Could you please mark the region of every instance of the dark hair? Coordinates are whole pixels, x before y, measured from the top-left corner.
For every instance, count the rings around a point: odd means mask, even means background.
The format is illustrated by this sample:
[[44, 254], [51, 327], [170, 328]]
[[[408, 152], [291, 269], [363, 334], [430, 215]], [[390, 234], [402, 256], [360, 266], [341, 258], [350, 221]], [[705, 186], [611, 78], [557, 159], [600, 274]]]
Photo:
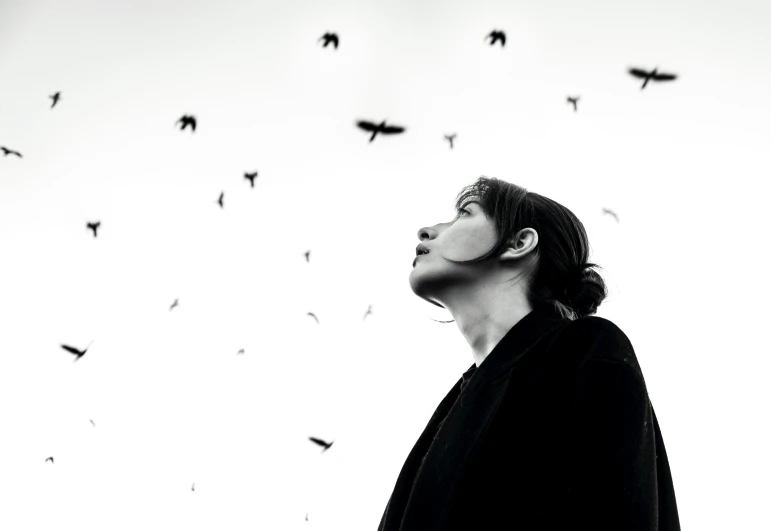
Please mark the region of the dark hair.
[[569, 209], [550, 199], [499, 179], [481, 176], [475, 183], [464, 188], [458, 195], [456, 202], [457, 211], [469, 201], [478, 201], [485, 214], [494, 221], [498, 239], [494, 247], [484, 255], [471, 260], [453, 262], [460, 263], [477, 263], [498, 255], [510, 246], [510, 240], [520, 229], [533, 228], [539, 237], [535, 250], [538, 258], [529, 274], [529, 282], [526, 292], [527, 300], [533, 308], [545, 305], [552, 306], [564, 318], [571, 320], [594, 314], [608, 294], [604, 280], [592, 267], [601, 268], [597, 264], [587, 263], [589, 253], [588, 238], [583, 224]]

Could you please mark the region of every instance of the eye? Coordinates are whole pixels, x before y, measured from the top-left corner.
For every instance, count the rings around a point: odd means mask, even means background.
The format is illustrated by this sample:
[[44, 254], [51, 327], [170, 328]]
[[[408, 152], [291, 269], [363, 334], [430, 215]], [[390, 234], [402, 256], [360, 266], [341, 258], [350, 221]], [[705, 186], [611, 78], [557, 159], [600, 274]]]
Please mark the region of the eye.
[[462, 208], [458, 209], [458, 215], [459, 217], [461, 212], [466, 212], [464, 213], [470, 214], [470, 212], [465, 209]]

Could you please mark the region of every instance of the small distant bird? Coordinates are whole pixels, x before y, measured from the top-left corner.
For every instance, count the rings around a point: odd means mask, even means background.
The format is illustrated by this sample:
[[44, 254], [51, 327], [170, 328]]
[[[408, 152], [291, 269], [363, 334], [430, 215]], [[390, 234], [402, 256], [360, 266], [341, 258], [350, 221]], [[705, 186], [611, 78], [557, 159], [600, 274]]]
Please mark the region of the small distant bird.
[[2, 150], [5, 157], [6, 156], [11, 155], [15, 155], [19, 157], [19, 158], [23, 158], [21, 154], [17, 151], [12, 150], [8, 148], [0, 146], [0, 150]]
[[252, 189], [253, 187], [254, 189], [254, 180], [257, 176], [259, 172], [256, 172], [252, 173], [244, 173], [244, 178], [250, 181]]
[[501, 44], [501, 48], [505, 46], [506, 38], [505, 32], [500, 30], [494, 30], [484, 38], [486, 39], [489, 38], [491, 39], [490, 46], [494, 45], [496, 41], [500, 40]]
[[244, 354], [244, 349], [240, 349], [238, 352], [239, 356], [240, 355]]
[[175, 300], [171, 306], [170, 305], [169, 311], [170, 311], [178, 305], [178, 299], [175, 299]]
[[97, 235], [97, 230], [101, 223], [100, 221], [95, 221], [97, 222], [87, 222], [87, 229], [93, 230], [93, 234], [96, 239]]
[[317, 317], [314, 313], [310, 312], [308, 312], [307, 315], [312, 316], [316, 321], [318, 325], [319, 321]]
[[51, 104], [51, 109], [56, 105], [60, 98], [60, 92], [56, 92], [55, 94], [49, 96], [53, 101], [52, 106]]
[[304, 253], [307, 263], [308, 262], [309, 264], [309, 256], [311, 251], [309, 250]]
[[45, 461], [46, 463], [49, 459], [53, 465], [54, 461], [54, 458], [52, 457], [48, 457]]
[[577, 102], [580, 98], [580, 96], [572, 97], [568, 96], [567, 99], [567, 101], [568, 103], [572, 103], [574, 107], [574, 111], [577, 111]]
[[60, 345], [63, 349], [75, 355], [76, 357], [74, 361], [78, 361], [87, 351], [91, 344], [90, 342], [89, 345], [85, 349], [81, 351], [71, 346], [63, 344]]
[[357, 121], [356, 124], [360, 129], [373, 132], [369, 142], [373, 141], [378, 133], [385, 134], [392, 134], [401, 133], [406, 130], [404, 127], [394, 126], [386, 126], [386, 121], [385, 120], [378, 124], [373, 123], [375, 122], [363, 121]]
[[603, 213], [608, 214], [609, 214], [615, 217], [616, 221], [619, 222], [618, 217], [616, 213], [606, 208], [603, 208]]
[[191, 115], [183, 115], [175, 124], [183, 123], [180, 130], [184, 130], [189, 124], [193, 133], [196, 129], [197, 122], [195, 117]]
[[306, 515], [305, 520], [308, 521], [308, 513], [306, 513]]
[[319, 41], [324, 40], [323, 47], [327, 47], [331, 41], [334, 45], [335, 49], [337, 49], [339, 44], [339, 38], [337, 34], [333, 33], [327, 32], [318, 39]]
[[331, 447], [334, 442], [335, 441], [328, 443], [325, 441], [317, 438], [311, 437], [309, 437], [309, 440], [319, 445], [324, 447], [324, 450], [322, 450], [322, 454], [323, 453]]
[[363, 319], [365, 319], [367, 316], [368, 315], [372, 314], [371, 308], [372, 310], [372, 305], [369, 305], [368, 308], [367, 312], [364, 315]]
[[191, 490], [194, 491], [195, 491], [195, 483], [193, 483], [192, 486]]
[[223, 200], [224, 198], [224, 191], [222, 191], [217, 202], [221, 208], [224, 208]]
[[677, 78], [677, 76], [673, 74], [668, 74], [658, 73], [657, 68], [655, 68], [649, 72], [636, 68], [628, 68], [628, 73], [635, 77], [645, 79], [645, 80], [641, 87], [641, 90], [644, 89], [650, 80], [657, 81], [669, 81], [673, 80]]
[[450, 147], [452, 150], [453, 146], [453, 141], [456, 136], [456, 134], [451, 134], [453, 135], [444, 135], [444, 138], [448, 140], [450, 144]]
[[90, 419], [90, 421], [95, 428], [95, 424], [94, 421]]

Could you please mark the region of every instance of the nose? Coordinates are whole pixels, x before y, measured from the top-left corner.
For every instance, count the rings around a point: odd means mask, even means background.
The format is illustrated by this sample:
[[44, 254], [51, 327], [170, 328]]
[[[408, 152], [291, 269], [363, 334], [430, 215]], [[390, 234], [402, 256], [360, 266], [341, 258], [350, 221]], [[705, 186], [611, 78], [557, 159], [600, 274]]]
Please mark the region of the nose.
[[421, 242], [425, 239], [430, 238], [429, 230], [427, 227], [423, 227], [419, 229], [418, 233], [418, 237]]

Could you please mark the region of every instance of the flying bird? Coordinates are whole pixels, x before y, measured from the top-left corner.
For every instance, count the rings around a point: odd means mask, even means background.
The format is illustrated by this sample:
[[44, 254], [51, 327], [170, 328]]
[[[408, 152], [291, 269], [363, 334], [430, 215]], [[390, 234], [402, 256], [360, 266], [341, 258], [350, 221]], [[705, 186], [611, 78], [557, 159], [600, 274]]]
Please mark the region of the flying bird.
[[175, 300], [171, 306], [170, 305], [169, 311], [170, 311], [178, 305], [178, 299], [175, 299]]
[[54, 458], [52, 457], [48, 457], [45, 461], [46, 463], [49, 459], [53, 465], [54, 461]]
[[0, 146], [0, 148], [3, 152], [4, 156], [13, 155], [15, 155], [19, 157], [19, 158], [23, 158], [21, 154], [18, 151], [12, 150], [8, 148]]
[[323, 453], [331, 447], [334, 442], [335, 441], [328, 443], [327, 442], [317, 438], [311, 437], [309, 437], [309, 440], [319, 445], [324, 447], [324, 450], [322, 450], [322, 454]]
[[319, 321], [317, 317], [314, 313], [310, 312], [308, 312], [307, 315], [312, 316], [316, 321], [318, 325]]
[[450, 147], [452, 150], [453, 146], [453, 141], [456, 135], [457, 134], [453, 134], [451, 135], [444, 135], [444, 138], [448, 140], [450, 144]]
[[250, 181], [252, 189], [253, 187], [254, 189], [254, 180], [257, 176], [259, 172], [256, 172], [252, 173], [244, 173], [244, 178]]
[[95, 238], [97, 237], [97, 230], [101, 223], [100, 221], [95, 221], [97, 222], [87, 222], [87, 229], [88, 229], [92, 230]]
[[51, 104], [51, 109], [56, 105], [60, 98], [60, 92], [56, 92], [55, 94], [49, 96], [53, 101], [52, 106]]
[[174, 124], [182, 123], [180, 130], [184, 130], [189, 124], [193, 133], [196, 129], [197, 122], [195, 117], [190, 115], [184, 115]]
[[311, 251], [309, 250], [304, 253], [307, 263], [308, 262], [309, 264], [309, 256]]
[[367, 315], [373, 314], [372, 313], [371, 308], [372, 310], [372, 305], [369, 305], [368, 308], [367, 312], [364, 315], [363, 319], [366, 319]]
[[324, 40], [323, 47], [327, 47], [331, 41], [334, 45], [335, 49], [337, 49], [339, 44], [339, 38], [337, 34], [333, 33], [327, 32], [318, 39], [319, 41]]
[[75, 355], [76, 357], [74, 361], [78, 361], [87, 351], [91, 344], [90, 342], [88, 347], [82, 351], [79, 350], [71, 346], [63, 344], [61, 344], [61, 348]]
[[221, 193], [217, 202], [220, 206], [222, 208], [224, 208], [223, 200], [224, 198], [224, 191]]
[[94, 421], [90, 419], [90, 421], [95, 428], [95, 424]]
[[574, 107], [574, 111], [577, 111], [577, 103], [580, 98], [580, 96], [572, 97], [568, 96], [567, 98], [567, 102], [570, 103], [572, 103]]
[[238, 352], [239, 356], [240, 355], [244, 353], [244, 349], [240, 349]]
[[308, 521], [308, 513], [306, 513], [306, 515], [305, 520]]
[[195, 483], [193, 483], [192, 486], [191, 490], [194, 491], [195, 491]]
[[356, 124], [360, 129], [373, 132], [369, 142], [373, 141], [378, 133], [385, 134], [392, 134], [401, 133], [406, 130], [404, 127], [394, 126], [386, 126], [386, 121], [385, 120], [378, 124], [373, 123], [375, 122], [363, 121], [357, 121]]
[[614, 216], [617, 222], [619, 221], [616, 213], [608, 209], [604, 208], [603, 209], [603, 213], [612, 215], [613, 216]]
[[500, 40], [501, 44], [501, 48], [505, 46], [506, 38], [505, 32], [498, 30], [494, 30], [484, 38], [486, 39], [489, 38], [491, 39], [490, 46], [494, 45], [496, 41]]
[[628, 68], [628, 73], [635, 77], [644, 79], [645, 80], [641, 86], [641, 90], [644, 89], [650, 80], [657, 81], [669, 81], [673, 80], [677, 78], [677, 76], [673, 74], [666, 74], [658, 73], [657, 68], [655, 68], [649, 72], [636, 68]]

